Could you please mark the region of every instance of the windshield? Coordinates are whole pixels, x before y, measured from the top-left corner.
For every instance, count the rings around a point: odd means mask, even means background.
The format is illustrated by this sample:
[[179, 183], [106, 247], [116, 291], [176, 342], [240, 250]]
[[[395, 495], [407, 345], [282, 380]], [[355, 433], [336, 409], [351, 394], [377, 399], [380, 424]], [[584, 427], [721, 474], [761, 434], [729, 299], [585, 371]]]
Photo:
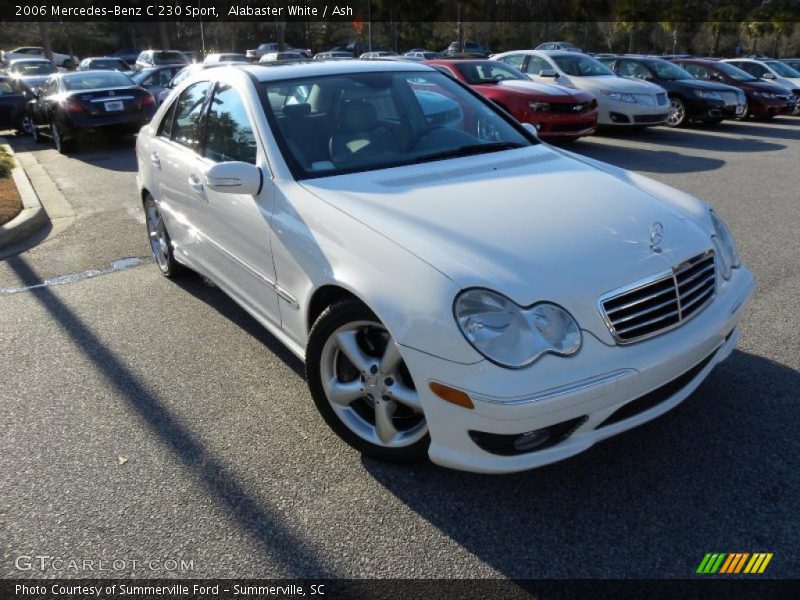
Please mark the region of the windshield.
[[743, 70], [728, 63], [722, 62], [715, 62], [714, 67], [736, 81], [747, 82], [758, 81], [758, 78]]
[[121, 73], [109, 71], [107, 72], [88, 72], [84, 74], [74, 74], [64, 78], [64, 84], [66, 89], [71, 91], [80, 90], [130, 86], [132, 82], [128, 77]]
[[21, 76], [44, 75], [58, 72], [57, 71], [57, 67], [48, 61], [35, 62], [31, 62], [13, 63], [9, 69], [10, 72], [18, 74]]
[[490, 84], [499, 82], [505, 80], [529, 80], [529, 78], [515, 69], [502, 63], [495, 61], [486, 61], [484, 62], [460, 62], [454, 63], [455, 67], [470, 84]]
[[296, 80], [264, 83], [266, 102], [264, 107], [276, 139], [296, 178], [303, 179], [392, 167], [532, 145], [532, 141], [493, 108], [440, 72], [376, 72], [345, 74]]
[[550, 57], [565, 74], [569, 76], [600, 76], [615, 75], [610, 69], [598, 61], [588, 56], [575, 54], [577, 55], [555, 55]]
[[129, 67], [124, 62], [120, 60], [108, 59], [102, 59], [98, 60], [95, 60], [90, 63], [91, 68], [96, 69], [121, 70], [121, 71], [128, 70]]
[[153, 64], [159, 65], [170, 64], [186, 64], [189, 62], [187, 58], [183, 53], [175, 51], [160, 51], [153, 53]]
[[665, 80], [673, 80], [694, 79], [690, 73], [678, 66], [665, 60], [656, 60], [647, 63], [649, 68], [654, 72], [657, 78]]
[[779, 75], [783, 77], [794, 78], [800, 78], [800, 72], [781, 62], [777, 61], [768, 61], [764, 63], [774, 70]]

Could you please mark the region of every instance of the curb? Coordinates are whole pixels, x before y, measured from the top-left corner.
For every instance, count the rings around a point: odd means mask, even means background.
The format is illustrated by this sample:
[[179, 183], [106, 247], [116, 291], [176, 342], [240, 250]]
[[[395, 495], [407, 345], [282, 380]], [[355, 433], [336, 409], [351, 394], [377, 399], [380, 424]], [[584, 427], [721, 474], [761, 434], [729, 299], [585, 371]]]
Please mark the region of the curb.
[[23, 207], [21, 212], [13, 219], [0, 227], [0, 249], [16, 244], [37, 231], [47, 224], [49, 220], [40, 200], [14, 152], [4, 139], [0, 137], [0, 143], [14, 159], [17, 166], [12, 169], [11, 173], [20, 195]]

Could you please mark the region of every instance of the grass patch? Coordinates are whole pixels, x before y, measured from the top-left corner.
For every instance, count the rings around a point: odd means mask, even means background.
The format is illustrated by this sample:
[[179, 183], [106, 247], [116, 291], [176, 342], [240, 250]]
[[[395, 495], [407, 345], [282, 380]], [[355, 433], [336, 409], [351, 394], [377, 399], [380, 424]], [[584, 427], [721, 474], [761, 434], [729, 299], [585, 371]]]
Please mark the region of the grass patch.
[[10, 176], [12, 168], [15, 166], [13, 158], [7, 150], [0, 146], [0, 225], [4, 224], [12, 219], [21, 211], [22, 207], [21, 200], [15, 183]]
[[14, 162], [13, 158], [9, 152], [4, 147], [0, 146], [0, 178], [5, 178], [10, 176], [11, 171], [14, 166]]

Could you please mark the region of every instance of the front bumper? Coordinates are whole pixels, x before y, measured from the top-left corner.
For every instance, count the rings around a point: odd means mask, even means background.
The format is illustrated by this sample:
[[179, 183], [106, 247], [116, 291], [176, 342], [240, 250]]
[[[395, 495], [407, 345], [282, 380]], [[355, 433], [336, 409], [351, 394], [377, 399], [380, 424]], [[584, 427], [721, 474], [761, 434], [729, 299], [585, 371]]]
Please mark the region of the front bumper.
[[637, 103], [631, 103], [616, 101], [598, 94], [598, 125], [625, 126], [639, 126], [660, 125], [665, 123], [669, 114], [669, 104], [653, 106]]
[[687, 102], [687, 109], [690, 119], [695, 120], [702, 120], [723, 118], [724, 119], [733, 119], [741, 116], [744, 112], [744, 104], [727, 104], [721, 100], [709, 100], [694, 98]]
[[574, 115], [559, 113], [538, 113], [530, 112], [527, 121], [536, 127], [542, 139], [574, 138], [593, 134], [597, 128], [597, 109]]
[[[676, 329], [642, 342], [625, 346], [608, 346], [586, 331], [582, 349], [574, 357], [564, 358], [547, 355], [529, 368], [517, 370], [504, 369], [485, 361], [472, 365], [456, 364], [404, 346], [402, 354], [416, 381], [431, 435], [430, 458], [434, 463], [451, 468], [484, 473], [503, 473], [525, 470], [564, 459], [587, 449], [597, 442], [648, 421], [668, 411], [689, 396], [716, 365], [731, 353], [738, 339], [737, 324], [754, 288], [754, 279], [746, 266], [735, 270], [730, 281], [721, 283], [715, 300], [700, 313]], [[474, 441], [471, 432], [513, 436], [567, 423], [575, 423], [559, 442], [543, 449], [512, 455], [503, 455], [485, 450]], [[430, 391], [429, 383], [434, 381], [465, 391], [473, 401], [474, 409], [470, 410], [441, 400]], [[634, 410], [632, 402], [661, 393], [659, 401]], [[630, 403], [625, 412], [616, 412]]]

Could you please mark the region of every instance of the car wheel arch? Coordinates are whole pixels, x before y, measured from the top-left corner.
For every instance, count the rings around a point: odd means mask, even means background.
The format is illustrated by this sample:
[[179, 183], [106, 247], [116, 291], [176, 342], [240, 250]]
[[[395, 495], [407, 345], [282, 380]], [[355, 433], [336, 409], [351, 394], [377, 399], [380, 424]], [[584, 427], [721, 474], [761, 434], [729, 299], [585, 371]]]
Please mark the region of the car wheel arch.
[[309, 299], [306, 317], [307, 334], [311, 332], [312, 327], [319, 317], [328, 307], [345, 300], [356, 300], [377, 315], [374, 309], [353, 291], [337, 283], [327, 283], [314, 290]]

